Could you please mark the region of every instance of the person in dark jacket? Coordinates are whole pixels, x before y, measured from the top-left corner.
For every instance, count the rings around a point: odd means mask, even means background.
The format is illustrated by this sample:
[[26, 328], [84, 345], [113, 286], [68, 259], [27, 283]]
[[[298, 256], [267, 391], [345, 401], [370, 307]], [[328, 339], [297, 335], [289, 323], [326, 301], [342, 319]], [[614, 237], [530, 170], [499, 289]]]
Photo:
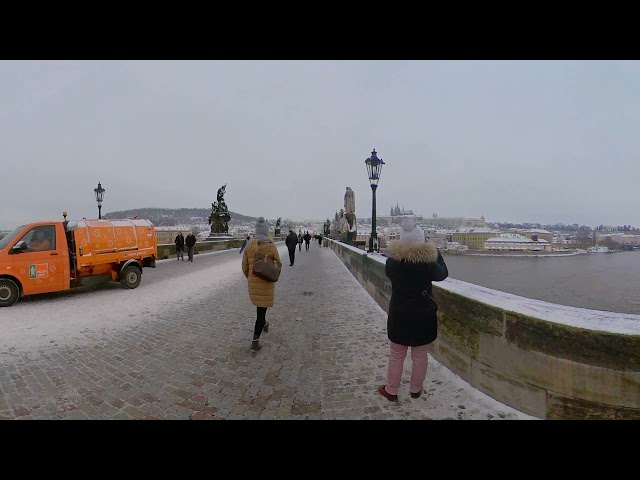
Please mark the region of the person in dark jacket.
[[411, 347], [412, 369], [410, 383], [410, 393], [412, 398], [418, 398], [422, 393], [428, 365], [427, 346], [437, 338], [437, 306], [432, 295], [432, 281], [442, 281], [448, 277], [448, 270], [440, 251], [432, 241], [426, 241], [424, 232], [412, 219], [405, 219], [401, 224], [400, 240], [389, 242], [385, 272], [391, 283], [392, 290], [388, 313], [387, 332], [390, 343], [387, 383], [379, 386], [378, 392], [391, 401], [397, 401], [403, 370], [404, 361], [409, 347]]
[[322, 242], [323, 236], [320, 234], [318, 235], [317, 236], [318, 243], [320, 247], [322, 246]]
[[285, 241], [288, 250], [290, 261], [290, 266], [294, 266], [295, 256], [295, 249], [298, 243], [298, 238], [296, 234], [295, 234], [293, 230], [289, 230], [289, 233], [286, 238]]
[[311, 238], [312, 238], [308, 231], [306, 231], [305, 236], [304, 234], [303, 238], [305, 242], [305, 248], [307, 252], [309, 250]]
[[185, 240], [183, 235], [180, 231], [175, 239], [176, 251], [177, 256], [177, 260], [181, 260], [184, 261], [184, 250]]
[[185, 243], [187, 247], [188, 257], [189, 262], [193, 262], [194, 251], [194, 247], [196, 243], [196, 238], [194, 234], [190, 232], [186, 238]]
[[302, 231], [299, 231], [298, 238], [299, 251], [301, 251], [303, 240], [303, 236], [301, 232]]

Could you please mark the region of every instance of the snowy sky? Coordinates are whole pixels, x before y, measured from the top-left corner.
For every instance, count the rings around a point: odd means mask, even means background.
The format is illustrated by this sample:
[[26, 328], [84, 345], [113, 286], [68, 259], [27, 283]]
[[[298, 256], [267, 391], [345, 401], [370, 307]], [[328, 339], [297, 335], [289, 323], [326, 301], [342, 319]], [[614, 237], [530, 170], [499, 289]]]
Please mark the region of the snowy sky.
[[210, 207], [221, 184], [228, 183], [226, 201], [231, 210], [254, 216], [312, 219], [331, 217], [342, 205], [346, 186], [355, 190], [357, 217], [371, 216], [371, 195], [364, 162], [374, 147], [386, 162], [378, 190], [378, 211], [385, 216], [396, 203], [423, 215], [486, 217], [488, 221], [640, 225], [637, 206], [640, 142], [636, 130], [640, 122], [640, 63], [634, 61], [305, 61], [0, 61], [0, 230], [30, 221], [59, 218], [65, 209], [71, 218], [98, 216], [93, 190], [100, 181], [106, 190], [103, 212], [142, 207]]

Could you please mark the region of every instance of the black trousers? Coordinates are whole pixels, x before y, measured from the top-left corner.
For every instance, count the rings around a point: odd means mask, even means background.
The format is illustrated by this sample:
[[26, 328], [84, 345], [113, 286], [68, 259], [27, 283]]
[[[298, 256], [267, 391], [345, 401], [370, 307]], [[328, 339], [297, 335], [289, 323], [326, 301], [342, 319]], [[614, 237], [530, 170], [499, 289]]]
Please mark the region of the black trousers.
[[259, 338], [266, 323], [266, 315], [267, 307], [257, 307], [257, 316], [254, 331], [254, 337]]
[[295, 247], [291, 248], [288, 248], [289, 257], [290, 261], [290, 264], [294, 264], [295, 258]]

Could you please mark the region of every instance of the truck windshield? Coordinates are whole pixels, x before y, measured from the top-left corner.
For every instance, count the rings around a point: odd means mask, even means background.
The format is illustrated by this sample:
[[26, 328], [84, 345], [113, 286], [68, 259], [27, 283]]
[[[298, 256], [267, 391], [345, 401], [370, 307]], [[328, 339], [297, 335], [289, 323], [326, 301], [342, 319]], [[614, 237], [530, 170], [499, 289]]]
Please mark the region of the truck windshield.
[[13, 230], [13, 231], [1, 239], [0, 240], [0, 250], [2, 250], [8, 246], [18, 235], [25, 227], [25, 225], [22, 225]]

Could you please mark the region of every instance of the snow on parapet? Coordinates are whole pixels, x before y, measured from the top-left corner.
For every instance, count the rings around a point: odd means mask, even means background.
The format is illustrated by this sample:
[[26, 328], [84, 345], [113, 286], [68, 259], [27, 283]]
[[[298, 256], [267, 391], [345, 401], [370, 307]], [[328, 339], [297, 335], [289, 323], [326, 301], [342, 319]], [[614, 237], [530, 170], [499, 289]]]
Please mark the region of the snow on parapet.
[[593, 330], [624, 334], [640, 335], [640, 315], [593, 310], [562, 305], [524, 297], [484, 287], [458, 280], [449, 278], [442, 282], [434, 282], [435, 285], [447, 291], [461, 295], [498, 308], [555, 323]]
[[342, 242], [330, 239], [330, 241], [335, 241], [333, 242], [337, 243], [342, 247], [346, 249], [351, 250], [360, 254], [366, 254], [366, 252], [365, 251], [361, 249]]
[[[562, 305], [524, 297], [484, 287], [459, 280], [449, 278], [441, 282], [433, 282], [433, 285], [449, 292], [454, 293], [509, 312], [517, 313], [546, 321], [590, 330], [632, 335], [640, 335], [640, 315], [594, 310]], [[367, 255], [369, 259], [385, 264], [387, 258], [381, 255]], [[366, 252], [344, 244], [340, 243], [340, 247], [349, 248], [365, 256]]]

